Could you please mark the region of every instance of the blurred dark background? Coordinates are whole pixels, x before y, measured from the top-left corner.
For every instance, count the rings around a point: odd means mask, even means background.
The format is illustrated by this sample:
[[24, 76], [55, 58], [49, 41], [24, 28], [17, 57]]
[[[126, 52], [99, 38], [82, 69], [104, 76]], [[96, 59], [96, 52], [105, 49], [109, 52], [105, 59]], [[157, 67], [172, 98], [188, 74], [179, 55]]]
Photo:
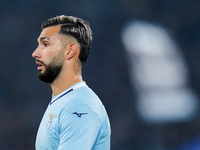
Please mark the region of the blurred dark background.
[[180, 49], [189, 73], [189, 85], [198, 96], [200, 92], [200, 43], [200, 14], [199, 12], [200, 4], [199, 0], [138, 0], [103, 0], [99, 1], [89, 0], [61, 0], [57, 1], [53, 0], [0, 0], [0, 62], [1, 66], [0, 73], [0, 150], [33, 150], [34, 148], [36, 134], [40, 121], [47, 106], [51, 98], [51, 90], [49, 85], [39, 81], [37, 77], [37, 71], [35, 61], [31, 56], [37, 45], [37, 39], [41, 31], [41, 23], [50, 18], [61, 14], [76, 16], [87, 20], [90, 24], [93, 31], [94, 39], [91, 54], [86, 64], [83, 69], [83, 78], [87, 83], [99, 96], [106, 107], [110, 120], [112, 129], [111, 146], [111, 150], [169, 150], [173, 149], [182, 150], [199, 150], [200, 136], [200, 121], [199, 112], [188, 121], [172, 122], [168, 122], [153, 124], [148, 124], [144, 122], [138, 114], [135, 107], [136, 93], [130, 80], [129, 73], [128, 63], [121, 37], [122, 30], [127, 22], [137, 19], [144, 20], [150, 22], [156, 22], [169, 30]]

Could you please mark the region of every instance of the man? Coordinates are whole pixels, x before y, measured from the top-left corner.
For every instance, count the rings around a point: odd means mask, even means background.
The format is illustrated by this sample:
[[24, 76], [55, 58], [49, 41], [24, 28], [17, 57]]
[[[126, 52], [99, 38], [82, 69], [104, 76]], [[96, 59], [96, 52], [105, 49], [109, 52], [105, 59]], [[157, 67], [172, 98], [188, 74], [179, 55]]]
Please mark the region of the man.
[[82, 79], [81, 70], [84, 63], [85, 63], [90, 52], [90, 47], [92, 39], [92, 33], [88, 23], [82, 19], [70, 16], [66, 16], [62, 15], [48, 20], [42, 24], [42, 31], [38, 39], [39, 45], [32, 55], [36, 60], [37, 68], [39, 72], [38, 75], [39, 79], [50, 84], [52, 91], [52, 99], [44, 115], [39, 127], [36, 139], [36, 150], [110, 150], [110, 135], [111, 133], [109, 120], [104, 106], [96, 95], [86, 84]]

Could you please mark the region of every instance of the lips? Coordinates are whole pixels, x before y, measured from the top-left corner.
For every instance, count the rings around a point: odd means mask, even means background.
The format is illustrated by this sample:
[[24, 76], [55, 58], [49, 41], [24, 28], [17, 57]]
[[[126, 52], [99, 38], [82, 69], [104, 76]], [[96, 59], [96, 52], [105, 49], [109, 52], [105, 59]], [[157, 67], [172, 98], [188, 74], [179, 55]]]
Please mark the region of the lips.
[[40, 70], [41, 71], [44, 66], [42, 62], [38, 61], [36, 61], [36, 63], [38, 66], [37, 70]]

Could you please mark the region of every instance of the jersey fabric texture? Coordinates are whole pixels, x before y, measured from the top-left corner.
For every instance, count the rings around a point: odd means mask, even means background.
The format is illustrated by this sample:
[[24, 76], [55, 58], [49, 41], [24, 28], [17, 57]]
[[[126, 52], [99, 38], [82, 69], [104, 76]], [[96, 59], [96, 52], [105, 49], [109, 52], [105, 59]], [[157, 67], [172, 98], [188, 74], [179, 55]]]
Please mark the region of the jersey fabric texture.
[[52, 98], [52, 99], [46, 110], [39, 127], [36, 139], [36, 150], [110, 150], [110, 138], [111, 132], [109, 120], [105, 109], [102, 103], [96, 94], [83, 82], [78, 82], [68, 89], [60, 94]]

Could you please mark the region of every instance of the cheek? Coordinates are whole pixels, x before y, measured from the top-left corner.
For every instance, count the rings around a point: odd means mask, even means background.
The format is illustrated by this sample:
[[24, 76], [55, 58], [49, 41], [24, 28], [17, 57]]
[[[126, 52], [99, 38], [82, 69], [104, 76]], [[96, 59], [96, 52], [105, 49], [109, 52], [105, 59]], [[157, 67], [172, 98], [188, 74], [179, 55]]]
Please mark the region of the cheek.
[[46, 48], [43, 52], [43, 56], [45, 60], [49, 60], [50, 59], [56, 55], [56, 52], [54, 47], [50, 47]]
[[43, 57], [43, 60], [45, 64], [47, 64], [51, 63], [54, 58], [59, 57], [61, 58], [61, 56], [64, 57], [64, 49], [65, 48], [61, 47], [62, 46], [58, 44], [55, 44], [51, 45], [43, 50], [43, 55], [42, 53]]

